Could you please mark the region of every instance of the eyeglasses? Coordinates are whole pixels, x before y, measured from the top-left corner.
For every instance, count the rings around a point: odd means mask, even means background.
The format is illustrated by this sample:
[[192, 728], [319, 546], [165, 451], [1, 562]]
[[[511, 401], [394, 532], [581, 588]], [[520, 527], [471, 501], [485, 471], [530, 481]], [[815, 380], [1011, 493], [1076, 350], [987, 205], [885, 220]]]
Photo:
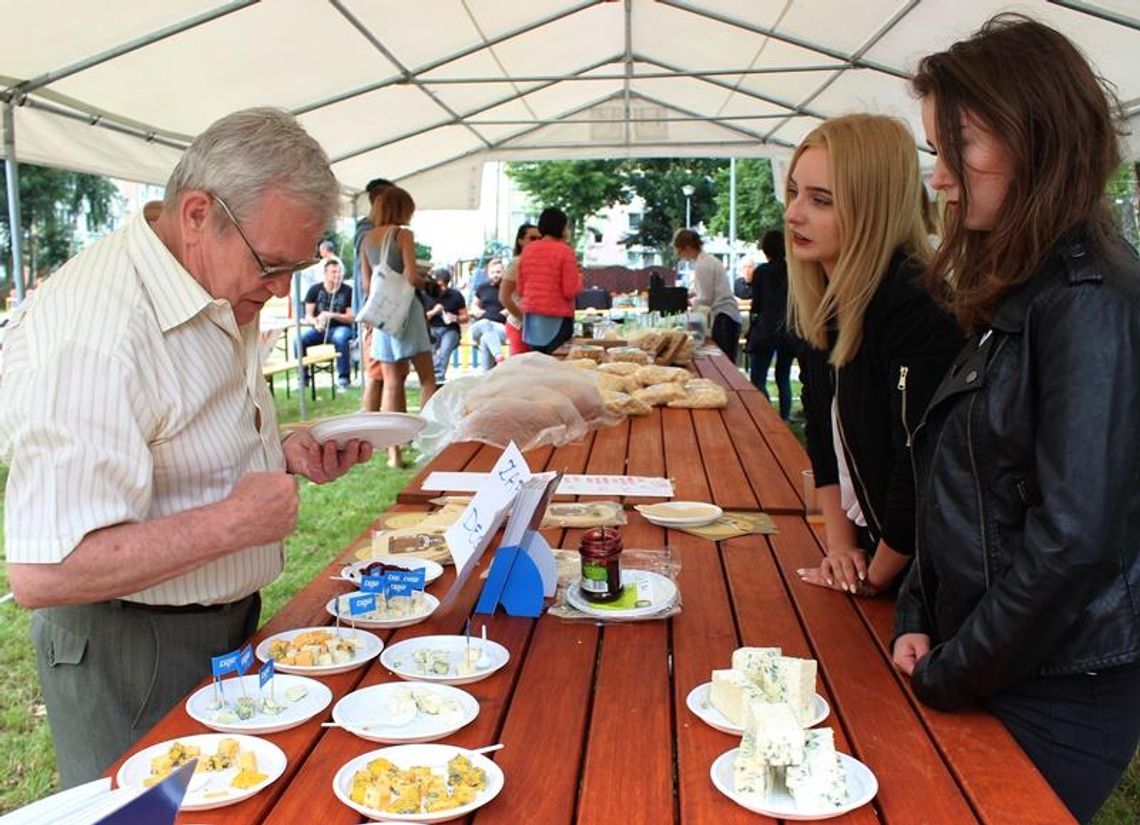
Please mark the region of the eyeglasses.
[[322, 260], [318, 254], [309, 259], [295, 263], [272, 265], [266, 265], [242, 230], [235, 216], [223, 199], [215, 194], [211, 194], [212, 198], [220, 205], [255, 260], [262, 274], [262, 278], [267, 279], [309, 268]]

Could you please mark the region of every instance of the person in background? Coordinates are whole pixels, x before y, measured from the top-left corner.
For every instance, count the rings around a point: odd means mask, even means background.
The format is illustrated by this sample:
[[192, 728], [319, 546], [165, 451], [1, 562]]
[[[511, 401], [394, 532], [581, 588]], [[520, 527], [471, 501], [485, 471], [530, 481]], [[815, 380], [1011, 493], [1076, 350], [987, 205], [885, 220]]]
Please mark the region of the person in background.
[[911, 84], [921, 101], [925, 137], [936, 157], [931, 183], [945, 205], [946, 234], [927, 275], [932, 288], [954, 284], [947, 305], [971, 334], [912, 438], [919, 510], [916, 561], [899, 595], [893, 658], [922, 702], [945, 711], [978, 702], [1001, 720], [1079, 822], [1090, 822], [1133, 757], [1140, 739], [1140, 616], [1136, 597], [1140, 574], [1140, 417], [1140, 263], [1112, 220], [1104, 191], [1119, 164], [1119, 107], [1110, 88], [1062, 33], [1020, 15], [999, 15], [970, 37], [920, 61]]
[[506, 333], [510, 355], [522, 354], [529, 349], [522, 338], [523, 312], [517, 301], [518, 268], [523, 249], [532, 241], [541, 237], [536, 225], [524, 222], [518, 229], [512, 258], [503, 275], [500, 285], [499, 299], [505, 311], [506, 317]]
[[346, 389], [350, 382], [350, 347], [354, 329], [354, 314], [352, 308], [352, 289], [343, 282], [342, 263], [334, 258], [326, 258], [324, 262], [324, 274], [323, 283], [313, 285], [304, 297], [305, 319], [312, 326], [304, 331], [300, 338], [300, 347], [303, 355], [310, 346], [323, 343], [332, 343], [337, 350], [337, 380], [339, 388]]
[[[369, 181], [366, 187], [370, 208], [369, 215], [363, 217], [357, 222], [353, 243], [354, 255], [353, 296], [353, 313], [358, 313], [369, 290], [372, 269], [364, 267], [363, 259], [360, 253], [360, 245], [363, 237], [375, 227], [370, 216], [383, 189], [393, 186], [392, 182], [383, 178], [376, 178]], [[362, 394], [362, 410], [367, 411], [380, 411], [382, 399], [382, 376], [380, 366], [371, 356], [372, 348], [373, 330], [369, 324], [361, 323], [360, 340], [360, 348], [364, 386]]]
[[573, 251], [568, 244], [569, 234], [568, 218], [562, 210], [551, 207], [543, 210], [538, 221], [539, 239], [531, 242], [522, 250], [519, 266], [518, 292], [520, 305], [524, 313], [523, 340], [531, 349], [550, 354], [572, 337], [575, 299], [582, 286], [581, 274]]
[[752, 278], [756, 263], [752, 257], [743, 257], [739, 263], [739, 270], [740, 274], [733, 280], [733, 293], [736, 298], [744, 300], [749, 300], [752, 296]]
[[371, 456], [371, 447], [352, 438], [340, 451], [332, 441], [319, 445], [305, 429], [279, 434], [273, 399], [260, 372], [258, 313], [271, 296], [287, 297], [294, 272], [312, 264], [318, 240], [336, 214], [340, 193], [324, 152], [289, 114], [275, 109], [249, 109], [225, 116], [197, 135], [169, 176], [163, 202], [147, 204], [143, 212], [69, 261], [12, 320], [4, 344], [3, 390], [0, 394], [0, 446], [11, 468], [6, 487], [5, 546], [9, 583], [19, 604], [33, 609], [31, 632], [63, 787], [96, 779], [210, 672], [210, 658], [238, 649], [259, 627], [259, 590], [283, 572], [283, 540], [294, 528], [298, 507], [297, 474], [326, 483]]
[[476, 320], [469, 329], [473, 346], [479, 350], [484, 372], [488, 371], [503, 360], [502, 348], [506, 340], [504, 307], [500, 302], [500, 285], [504, 267], [500, 259], [491, 259], [487, 265], [487, 281], [476, 289], [471, 314]]
[[680, 259], [695, 262], [692, 277], [692, 299], [694, 305], [708, 307], [712, 320], [711, 337], [720, 349], [735, 363], [738, 351], [741, 328], [741, 315], [724, 267], [716, 258], [702, 251], [702, 240], [698, 233], [690, 229], [678, 229], [673, 238], [673, 248]]
[[768, 399], [767, 376], [773, 356], [775, 356], [775, 379], [779, 397], [779, 412], [782, 419], [787, 421], [791, 415], [792, 397], [790, 373], [796, 350], [793, 337], [789, 335], [787, 328], [788, 281], [784, 234], [778, 230], [768, 230], [761, 240], [761, 249], [767, 259], [765, 263], [747, 272], [744, 277], [750, 291], [750, 326], [746, 342], [750, 357], [750, 380]]
[[432, 341], [434, 370], [437, 386], [445, 383], [448, 364], [452, 354], [459, 346], [461, 334], [461, 324], [466, 323], [468, 319], [466, 303], [461, 293], [451, 287], [451, 275], [449, 269], [441, 268], [436, 270], [433, 276], [438, 286], [438, 292], [431, 307], [426, 314], [429, 321], [429, 333]]
[[905, 124], [893, 118], [873, 115], [853, 115], [828, 120], [808, 134], [794, 152], [786, 185], [785, 213], [792, 325], [807, 344], [799, 352], [808, 451], [826, 527], [826, 556], [818, 567], [798, 571], [805, 582], [870, 596], [894, 585], [913, 555], [915, 527], [914, 485], [908, 444], [934, 391], [963, 342], [963, 334], [920, 281], [931, 254], [922, 217], [921, 184], [915, 143]]
[[[403, 329], [395, 333], [384, 330], [375, 331], [372, 337], [372, 357], [379, 365], [383, 385], [381, 410], [405, 413], [407, 405], [405, 384], [410, 365], [414, 367], [421, 385], [421, 406], [427, 403], [436, 388], [431, 344], [425, 311], [421, 302], [413, 296], [412, 305]], [[361, 238], [360, 255], [370, 270], [379, 263], [385, 240], [389, 241], [387, 264], [391, 269], [402, 274], [417, 289], [424, 287], [425, 280], [417, 270], [413, 232], [407, 226], [414, 214], [415, 204], [410, 194], [400, 187], [389, 186], [382, 189], [371, 210], [370, 217], [374, 227]], [[389, 466], [395, 468], [401, 465], [400, 447], [389, 447]]]
[[328, 260], [336, 258], [333, 243], [327, 239], [322, 239], [318, 248], [319, 259], [317, 263], [298, 273], [299, 281], [299, 290], [296, 296], [297, 304], [295, 308], [298, 317], [305, 318], [305, 298], [313, 286], [319, 285], [324, 281], [325, 273], [325, 264]]

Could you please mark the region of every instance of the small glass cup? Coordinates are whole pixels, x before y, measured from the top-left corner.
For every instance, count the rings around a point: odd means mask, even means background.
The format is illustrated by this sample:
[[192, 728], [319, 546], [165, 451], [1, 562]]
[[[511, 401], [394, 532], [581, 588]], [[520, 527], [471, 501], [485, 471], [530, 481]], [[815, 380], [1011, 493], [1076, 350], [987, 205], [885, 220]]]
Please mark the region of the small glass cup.
[[824, 518], [815, 483], [814, 471], [805, 469], [802, 473], [802, 486], [805, 517], [809, 525], [824, 525]]

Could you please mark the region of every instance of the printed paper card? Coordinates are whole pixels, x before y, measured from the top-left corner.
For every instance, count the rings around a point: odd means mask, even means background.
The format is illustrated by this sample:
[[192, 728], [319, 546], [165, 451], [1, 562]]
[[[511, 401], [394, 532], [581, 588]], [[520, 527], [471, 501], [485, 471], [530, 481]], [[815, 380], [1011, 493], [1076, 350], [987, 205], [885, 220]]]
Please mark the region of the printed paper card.
[[530, 470], [515, 443], [511, 442], [484, 480], [456, 523], [447, 529], [445, 537], [457, 570], [457, 582], [477, 562], [502, 522], [520, 488], [531, 476]]

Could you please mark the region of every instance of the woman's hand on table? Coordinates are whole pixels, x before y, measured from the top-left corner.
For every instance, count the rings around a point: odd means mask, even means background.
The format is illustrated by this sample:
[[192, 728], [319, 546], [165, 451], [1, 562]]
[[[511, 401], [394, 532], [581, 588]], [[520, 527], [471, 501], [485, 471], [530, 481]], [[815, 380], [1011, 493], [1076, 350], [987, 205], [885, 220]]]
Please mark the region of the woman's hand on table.
[[338, 449], [335, 441], [317, 442], [307, 430], [293, 430], [282, 442], [288, 472], [303, 476], [316, 483], [326, 483], [341, 476], [355, 465], [370, 460], [373, 453], [372, 444], [351, 438], [342, 449]]
[[802, 581], [807, 583], [839, 590], [858, 595], [875, 595], [875, 591], [867, 585], [867, 560], [866, 553], [857, 547], [844, 547], [830, 550], [817, 568], [801, 569], [797, 571]]
[[921, 633], [907, 633], [899, 636], [895, 641], [893, 651], [893, 662], [896, 668], [909, 677], [913, 672], [918, 662], [931, 651], [931, 636]]

